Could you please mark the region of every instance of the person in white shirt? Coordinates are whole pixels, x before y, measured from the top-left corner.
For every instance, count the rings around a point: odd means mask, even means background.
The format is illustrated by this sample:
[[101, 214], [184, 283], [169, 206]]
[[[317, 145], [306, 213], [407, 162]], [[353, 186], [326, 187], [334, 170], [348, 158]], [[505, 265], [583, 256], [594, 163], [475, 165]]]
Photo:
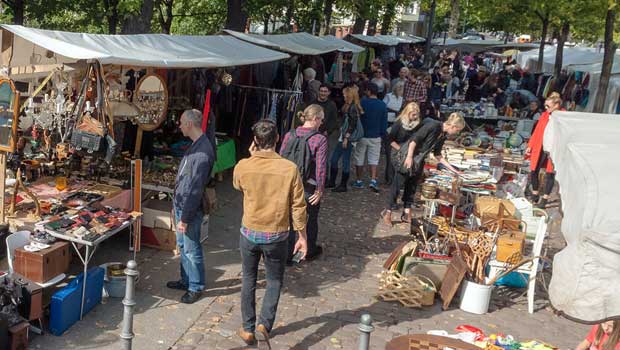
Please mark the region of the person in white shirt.
[[397, 115], [400, 111], [402, 106], [403, 100], [404, 82], [398, 82], [392, 87], [392, 92], [386, 95], [383, 100], [387, 106], [388, 112], [388, 126], [395, 121]]
[[409, 75], [409, 69], [406, 67], [402, 67], [399, 71], [399, 76], [396, 78], [392, 79], [391, 84], [393, 90], [394, 86], [400, 82], [404, 84], [407, 80]]

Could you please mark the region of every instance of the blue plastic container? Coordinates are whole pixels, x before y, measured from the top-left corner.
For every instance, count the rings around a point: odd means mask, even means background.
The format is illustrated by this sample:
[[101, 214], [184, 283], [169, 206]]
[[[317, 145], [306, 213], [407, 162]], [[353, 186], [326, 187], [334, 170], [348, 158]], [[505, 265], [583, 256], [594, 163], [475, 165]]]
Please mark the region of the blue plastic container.
[[[66, 286], [57, 292], [52, 296], [50, 310], [50, 332], [57, 336], [61, 335], [80, 319], [81, 296], [83, 281], [83, 273], [81, 273]], [[88, 270], [84, 306], [84, 315], [101, 302], [104, 278], [105, 270], [100, 267], [95, 267]]]

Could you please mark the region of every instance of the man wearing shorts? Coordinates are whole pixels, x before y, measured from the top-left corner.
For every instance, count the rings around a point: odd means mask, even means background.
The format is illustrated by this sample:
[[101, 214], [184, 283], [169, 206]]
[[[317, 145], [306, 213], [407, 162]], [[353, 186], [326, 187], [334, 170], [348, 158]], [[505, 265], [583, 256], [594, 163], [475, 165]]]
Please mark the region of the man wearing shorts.
[[360, 101], [364, 112], [360, 119], [364, 128], [364, 137], [360, 139], [355, 147], [354, 157], [357, 179], [352, 186], [355, 188], [364, 188], [363, 175], [363, 171], [366, 158], [370, 169], [371, 180], [368, 187], [375, 192], [379, 191], [377, 180], [377, 168], [379, 161], [381, 150], [381, 143], [382, 137], [386, 134], [387, 124], [387, 108], [385, 103], [381, 100], [377, 98], [378, 90], [377, 84], [372, 83], [368, 83], [367, 96]]

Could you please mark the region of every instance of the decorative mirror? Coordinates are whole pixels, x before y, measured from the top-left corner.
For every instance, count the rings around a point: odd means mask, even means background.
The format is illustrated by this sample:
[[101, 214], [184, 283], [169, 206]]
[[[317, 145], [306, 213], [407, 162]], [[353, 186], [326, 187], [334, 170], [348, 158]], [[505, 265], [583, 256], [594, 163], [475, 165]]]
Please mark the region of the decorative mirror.
[[18, 103], [19, 95], [16, 91], [12, 80], [0, 79], [0, 151], [14, 152], [16, 141], [16, 134], [18, 122]]
[[168, 105], [168, 93], [167, 88], [163, 80], [160, 76], [153, 74], [147, 74], [139, 81], [137, 87], [133, 102], [137, 106], [140, 111], [140, 116], [133, 119], [143, 131], [152, 131], [159, 127], [166, 117]]

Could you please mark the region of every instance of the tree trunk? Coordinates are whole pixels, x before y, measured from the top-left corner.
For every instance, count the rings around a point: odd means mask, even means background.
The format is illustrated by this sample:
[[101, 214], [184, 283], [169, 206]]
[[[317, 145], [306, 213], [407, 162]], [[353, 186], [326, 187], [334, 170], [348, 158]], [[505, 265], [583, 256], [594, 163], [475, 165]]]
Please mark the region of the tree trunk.
[[605, 44], [604, 58], [601, 72], [598, 90], [593, 110], [596, 113], [603, 113], [605, 108], [605, 104], [610, 77], [613, 64], [614, 56], [617, 46], [613, 40], [614, 30], [614, 24], [616, 13], [615, 7], [608, 8], [605, 25], [605, 31], [604, 46]]
[[507, 44], [508, 43], [508, 39], [510, 35], [510, 32], [506, 32], [504, 38], [504, 44]]
[[268, 34], [269, 18], [270, 18], [269, 14], [266, 14], [263, 20], [263, 24], [264, 28], [263, 30], [263, 34]]
[[366, 22], [366, 18], [365, 18], [360, 15], [357, 16], [352, 29], [352, 33], [355, 34], [363, 34], [364, 29]]
[[334, 0], [325, 0], [325, 2], [323, 10], [323, 19], [320, 31], [320, 36], [324, 35], [329, 34], [331, 21], [331, 16], [332, 16]]
[[541, 42], [539, 48], [538, 60], [537, 65], [536, 71], [540, 73], [542, 72], [543, 65], [544, 53], [545, 43], [548, 32], [549, 23], [549, 19], [548, 14], [547, 16], [542, 18], [542, 25]]
[[451, 14], [449, 23], [449, 27], [448, 36], [451, 38], [455, 38], [457, 34], [460, 14], [460, 4], [459, 0], [451, 0]]
[[371, 7], [369, 17], [369, 21], [368, 26], [367, 35], [372, 36], [373, 36], [377, 33], [378, 15], [379, 8], [378, 5], [374, 4]]
[[228, 29], [240, 32], [245, 32], [247, 23], [248, 17], [247, 11], [245, 7], [246, 1], [244, 0], [227, 0], [227, 18], [225, 28]]
[[[173, 14], [173, 10], [174, 0], [161, 0], [161, 2], [158, 6], [160, 17], [160, 23], [162, 28], [162, 32], [166, 34], [170, 34], [171, 28], [172, 23], [174, 15]], [[162, 5], [164, 6], [164, 10], [162, 10]]]
[[294, 13], [295, 1], [294, 0], [290, 0], [286, 11], [284, 23], [284, 29], [286, 33], [291, 32], [291, 24], [293, 20]]
[[139, 13], [130, 15], [126, 19], [123, 24], [122, 33], [125, 34], [134, 34], [151, 33], [151, 23], [153, 16], [154, 4], [154, 0], [142, 0], [142, 4]]
[[425, 51], [424, 58], [424, 66], [429, 69], [432, 62], [431, 57], [431, 50], [433, 35], [433, 25], [437, 2], [436, 4], [436, 0], [432, 0], [430, 13], [429, 18], [427, 34]]
[[22, 25], [23, 25], [24, 21], [24, 9], [25, 5], [24, 0], [14, 0], [13, 5], [13, 13], [14, 15], [13, 20], [13, 24]]
[[108, 23], [108, 34], [116, 34], [119, 22], [118, 0], [104, 0], [104, 9], [106, 13], [105, 15]]
[[396, 13], [396, 3], [393, 1], [388, 1], [384, 10], [385, 11], [383, 17], [381, 27], [381, 34], [386, 35], [390, 34], [390, 30]]
[[554, 70], [554, 76], [559, 79], [563, 64], [563, 53], [564, 45], [567, 39], [570, 29], [570, 22], [563, 22], [562, 25], [560, 34], [558, 40]]

